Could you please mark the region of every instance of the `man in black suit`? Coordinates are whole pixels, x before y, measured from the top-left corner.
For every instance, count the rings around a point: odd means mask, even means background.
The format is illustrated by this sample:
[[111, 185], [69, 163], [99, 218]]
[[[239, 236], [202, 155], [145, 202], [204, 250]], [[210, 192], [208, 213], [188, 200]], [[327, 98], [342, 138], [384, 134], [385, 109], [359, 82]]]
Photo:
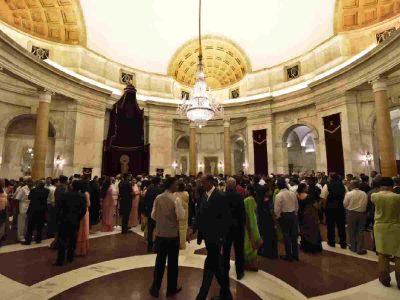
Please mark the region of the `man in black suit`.
[[86, 213], [86, 198], [84, 194], [80, 192], [81, 184], [79, 180], [74, 180], [72, 183], [72, 191], [61, 194], [57, 218], [58, 224], [58, 256], [55, 265], [61, 266], [64, 264], [65, 256], [65, 252], [67, 252], [67, 259], [69, 263], [73, 261], [77, 237], [81, 220]]
[[44, 181], [37, 181], [36, 187], [32, 189], [28, 197], [30, 201], [29, 206], [27, 213], [28, 224], [25, 238], [25, 242], [21, 243], [24, 245], [31, 245], [33, 231], [36, 227], [36, 242], [41, 244], [42, 238], [42, 231], [44, 224], [45, 220], [45, 216], [47, 209], [47, 202], [49, 191], [45, 186]]
[[120, 207], [120, 214], [122, 218], [122, 228], [121, 233], [123, 234], [127, 234], [128, 232], [128, 226], [129, 218], [132, 206], [132, 197], [133, 191], [132, 186], [129, 180], [128, 179], [128, 174], [124, 174], [123, 179], [119, 184]]
[[160, 177], [157, 176], [152, 179], [152, 183], [147, 190], [144, 200], [143, 206], [143, 210], [148, 222], [147, 225], [147, 234], [148, 248], [148, 252], [152, 252], [153, 250], [153, 234], [156, 223], [151, 217], [151, 214], [153, 209], [153, 205], [156, 198], [156, 197], [162, 193], [162, 190], [160, 186], [161, 181]]
[[56, 235], [55, 238], [49, 247], [54, 250], [58, 248], [58, 227], [59, 221], [58, 223], [57, 217], [59, 214], [58, 212], [61, 206], [61, 199], [62, 195], [68, 191], [68, 177], [64, 176], [65, 175], [60, 175], [59, 179], [59, 183], [56, 188], [54, 193], [55, 205], [56, 226], [55, 231]]
[[214, 185], [214, 178], [210, 175], [202, 177], [202, 184], [206, 192], [205, 195], [198, 205], [196, 217], [193, 227], [193, 234], [198, 230], [197, 243], [200, 245], [203, 239], [205, 241], [207, 252], [207, 257], [205, 261], [203, 276], [202, 285], [198, 294], [196, 300], [205, 300], [207, 297], [214, 275], [215, 275], [221, 288], [219, 297], [214, 297], [213, 299], [229, 300], [233, 298], [229, 288], [229, 278], [223, 270], [222, 264], [221, 249], [231, 224], [231, 219], [229, 207], [225, 195], [216, 189]]
[[243, 197], [238, 193], [236, 191], [236, 180], [233, 178], [228, 178], [226, 185], [226, 192], [225, 196], [229, 206], [232, 218], [232, 222], [223, 246], [223, 250], [224, 266], [225, 276], [229, 276], [230, 264], [230, 258], [232, 243], [235, 250], [235, 260], [237, 279], [239, 280], [243, 278], [244, 274], [244, 239], [245, 217], [245, 210]]

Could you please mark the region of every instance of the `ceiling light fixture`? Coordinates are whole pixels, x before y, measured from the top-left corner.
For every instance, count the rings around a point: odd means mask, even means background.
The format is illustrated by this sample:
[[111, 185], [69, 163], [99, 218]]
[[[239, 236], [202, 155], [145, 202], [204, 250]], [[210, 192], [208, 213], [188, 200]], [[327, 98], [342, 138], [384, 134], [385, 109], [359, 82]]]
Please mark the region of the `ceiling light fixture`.
[[192, 98], [188, 99], [184, 96], [182, 104], [179, 104], [177, 109], [178, 113], [185, 115], [191, 122], [195, 123], [197, 127], [201, 128], [206, 125], [208, 121], [212, 119], [216, 113], [223, 115], [223, 107], [215, 102], [211, 94], [206, 82], [205, 77], [204, 66], [202, 60], [201, 28], [201, 16], [202, 0], [199, 0], [199, 45], [198, 68], [196, 77], [196, 81], [193, 89], [191, 93]]

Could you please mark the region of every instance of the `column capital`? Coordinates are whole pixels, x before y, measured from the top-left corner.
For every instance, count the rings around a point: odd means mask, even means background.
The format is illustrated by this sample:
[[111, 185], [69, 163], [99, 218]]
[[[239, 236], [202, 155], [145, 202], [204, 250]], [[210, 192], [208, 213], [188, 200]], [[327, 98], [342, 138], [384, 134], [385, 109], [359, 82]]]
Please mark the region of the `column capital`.
[[196, 127], [197, 127], [195, 123], [191, 122], [190, 121], [189, 127], [192, 129], [196, 129]]
[[230, 127], [230, 119], [225, 119], [224, 118], [223, 123], [224, 128], [226, 128]]
[[381, 91], [386, 91], [387, 89], [387, 80], [385, 77], [381, 76], [377, 76], [377, 77], [370, 81], [369, 82], [372, 86], [373, 92], [375, 93]]
[[55, 93], [49, 90], [43, 89], [45, 90], [39, 91], [39, 102], [42, 102], [51, 103], [52, 97], [53, 95], [54, 97]]

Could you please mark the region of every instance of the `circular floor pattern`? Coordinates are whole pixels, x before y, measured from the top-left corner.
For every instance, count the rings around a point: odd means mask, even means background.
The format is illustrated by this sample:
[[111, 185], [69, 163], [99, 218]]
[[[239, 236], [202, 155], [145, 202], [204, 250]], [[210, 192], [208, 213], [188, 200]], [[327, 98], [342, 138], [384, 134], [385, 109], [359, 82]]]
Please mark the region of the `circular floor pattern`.
[[[70, 299], [78, 300], [81, 299], [100, 299], [105, 300], [110, 299], [155, 300], [147, 293], [152, 280], [153, 268], [142, 268], [115, 273], [92, 280], [71, 288], [52, 298], [57, 300]], [[186, 267], [179, 267], [179, 283], [183, 286], [183, 291], [177, 295], [168, 299], [179, 300], [184, 300], [195, 299], [201, 283], [203, 270]], [[258, 300], [262, 299], [252, 291], [240, 283], [230, 279], [231, 289], [234, 299]], [[219, 289], [215, 278], [209, 293], [209, 297], [218, 295]], [[167, 299], [165, 293], [166, 289], [166, 274], [165, 272], [163, 285], [160, 292], [159, 300]]]

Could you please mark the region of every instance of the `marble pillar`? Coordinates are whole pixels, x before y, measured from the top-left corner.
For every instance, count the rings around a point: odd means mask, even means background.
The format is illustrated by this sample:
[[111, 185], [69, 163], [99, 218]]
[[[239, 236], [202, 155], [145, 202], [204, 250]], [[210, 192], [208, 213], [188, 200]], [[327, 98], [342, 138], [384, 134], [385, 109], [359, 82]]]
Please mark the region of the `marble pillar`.
[[190, 139], [189, 144], [190, 142], [189, 159], [189, 174], [192, 176], [196, 176], [197, 170], [197, 154], [196, 135], [196, 126], [194, 123], [190, 123]]
[[231, 140], [230, 125], [230, 121], [225, 119], [224, 124], [224, 174], [227, 175], [231, 176], [232, 174], [232, 170], [231, 151]]
[[381, 172], [382, 176], [387, 176], [391, 177], [397, 175], [396, 158], [395, 158], [393, 137], [391, 125], [391, 121], [387, 95], [387, 84], [384, 78], [379, 77], [371, 82], [372, 84], [375, 102], [376, 118], [376, 123], [379, 152], [381, 161]]
[[275, 136], [274, 120], [274, 116], [271, 111], [269, 111], [266, 117], [267, 140], [267, 147], [268, 167], [268, 174], [275, 173], [274, 148]]
[[45, 177], [45, 172], [46, 156], [48, 144], [49, 119], [50, 107], [52, 93], [48, 91], [44, 91], [39, 93], [39, 105], [37, 109], [36, 120], [36, 125], [34, 147], [34, 158], [32, 172], [32, 179], [37, 180]]
[[164, 175], [169, 174], [174, 174], [174, 169], [173, 171], [172, 164], [174, 159], [174, 155], [173, 151], [174, 147], [173, 142], [173, 124], [172, 120], [167, 117], [163, 118], [162, 116], [154, 114], [150, 114], [149, 117], [149, 132], [150, 154], [150, 174], [154, 176], [157, 172], [157, 169], [164, 169]]

